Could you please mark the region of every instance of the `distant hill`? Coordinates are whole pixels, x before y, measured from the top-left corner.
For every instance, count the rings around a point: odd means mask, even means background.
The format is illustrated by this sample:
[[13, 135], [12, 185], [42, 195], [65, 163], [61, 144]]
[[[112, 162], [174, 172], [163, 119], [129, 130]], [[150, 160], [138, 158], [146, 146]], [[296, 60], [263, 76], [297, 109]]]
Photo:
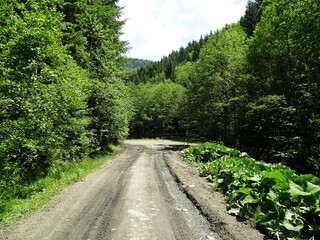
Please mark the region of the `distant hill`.
[[133, 59], [129, 59], [127, 63], [126, 62], [125, 67], [126, 69], [135, 70], [135, 71], [142, 67], [144, 67], [153, 62], [149, 60], [148, 60], [132, 58]]

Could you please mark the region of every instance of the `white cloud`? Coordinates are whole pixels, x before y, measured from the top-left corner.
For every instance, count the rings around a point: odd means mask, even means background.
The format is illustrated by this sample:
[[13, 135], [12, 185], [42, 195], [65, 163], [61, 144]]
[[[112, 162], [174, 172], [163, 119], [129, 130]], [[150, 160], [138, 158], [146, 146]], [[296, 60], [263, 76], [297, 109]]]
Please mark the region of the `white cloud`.
[[122, 30], [123, 34], [122, 39], [128, 41], [132, 49], [126, 54], [131, 57], [153, 60], [159, 60], [164, 56], [172, 52], [172, 50], [178, 50], [181, 46], [185, 46], [188, 42], [199, 39], [201, 35], [207, 34], [211, 31], [221, 28], [226, 24], [238, 21], [244, 13], [247, 0], [120, 0], [119, 5], [124, 7], [123, 12], [123, 18], [128, 20]]

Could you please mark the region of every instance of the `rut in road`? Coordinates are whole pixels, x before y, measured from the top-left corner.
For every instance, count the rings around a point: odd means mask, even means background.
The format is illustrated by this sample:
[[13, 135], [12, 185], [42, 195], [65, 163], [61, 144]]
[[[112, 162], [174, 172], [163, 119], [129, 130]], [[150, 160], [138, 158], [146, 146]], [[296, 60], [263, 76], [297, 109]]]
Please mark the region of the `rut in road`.
[[150, 141], [126, 141], [124, 151], [117, 157], [107, 163], [99, 169], [86, 177], [86, 179], [66, 189], [49, 205], [31, 216], [26, 218], [3, 234], [8, 239], [36, 240], [41, 239], [69, 239], [79, 240], [112, 239], [116, 240], [125, 239], [149, 240], [176, 239], [186, 240], [219, 239], [215, 234], [210, 231], [210, 226], [193, 205], [179, 189], [163, 160], [163, 153], [168, 146]]

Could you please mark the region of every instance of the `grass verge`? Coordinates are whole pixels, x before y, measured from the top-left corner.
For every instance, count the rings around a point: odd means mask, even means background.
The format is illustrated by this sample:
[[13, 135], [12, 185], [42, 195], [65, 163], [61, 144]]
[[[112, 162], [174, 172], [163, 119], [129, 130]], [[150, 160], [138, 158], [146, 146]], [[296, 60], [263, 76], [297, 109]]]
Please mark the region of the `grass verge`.
[[56, 163], [52, 168], [48, 175], [44, 178], [39, 179], [35, 182], [26, 186], [15, 186], [11, 187], [9, 193], [8, 191], [0, 193], [0, 227], [1, 227], [22, 216], [26, 213], [37, 209], [46, 203], [55, 195], [67, 186], [78, 181], [111, 158], [119, 151], [123, 148], [121, 145], [116, 146], [112, 145], [111, 147], [111, 153], [105, 156], [93, 159], [87, 158], [75, 163]]

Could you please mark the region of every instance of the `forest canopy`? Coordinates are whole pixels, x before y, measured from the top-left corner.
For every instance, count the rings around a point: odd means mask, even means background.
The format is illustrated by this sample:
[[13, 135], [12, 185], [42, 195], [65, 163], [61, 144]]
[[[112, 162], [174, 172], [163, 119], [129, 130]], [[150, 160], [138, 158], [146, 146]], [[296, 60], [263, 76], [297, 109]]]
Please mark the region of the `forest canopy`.
[[[320, 85], [320, 48], [318, 39], [320, 39], [320, 3], [316, 0], [249, 0], [243, 16], [238, 23], [230, 24], [196, 41], [190, 42], [187, 47], [183, 47], [160, 60], [140, 69], [127, 78], [134, 84], [154, 87], [170, 80], [174, 83], [183, 87], [185, 95], [175, 101], [176, 114], [166, 115], [170, 131], [155, 127], [153, 130], [137, 132], [136, 126], [141, 122], [141, 115], [135, 115], [130, 125], [132, 136], [145, 137], [164, 134], [169, 135], [192, 135], [227, 144], [248, 152], [255, 157], [270, 162], [282, 162], [302, 172], [320, 174]], [[144, 105], [143, 113], [148, 116], [157, 111], [150, 101]], [[145, 118], [154, 123], [160, 119]], [[133, 99], [140, 97], [133, 92]]]
[[117, 1], [91, 0], [28, 0], [4, 0], [0, 5], [0, 157], [0, 182], [10, 184], [29, 182], [46, 175], [53, 164], [58, 161], [73, 162], [88, 156], [98, 155], [108, 150], [108, 144], [123, 140], [128, 136], [137, 137], [192, 136], [223, 143], [248, 152], [256, 158], [271, 162], [281, 162], [301, 171], [320, 175], [320, 78], [320, 17], [320, 4], [318, 0], [250, 0], [239, 22], [227, 25], [223, 28], [203, 36], [156, 62], [136, 60], [128, 61], [125, 69], [126, 59], [123, 55], [127, 48], [127, 43], [119, 39], [124, 22], [120, 19], [122, 10]]
[[87, 156], [99, 154], [107, 150], [109, 144], [123, 139], [127, 136], [130, 110], [126, 87], [123, 80], [122, 71], [124, 60], [121, 54], [126, 48], [126, 43], [119, 40], [121, 26], [123, 22], [119, 20], [121, 9], [117, 5], [117, 1], [95, 0], [91, 1], [81, 0], [70, 1], [66, 0], [31, 0], [27, 1], [13, 0], [3, 0], [0, 5], [0, 77], [0, 182], [8, 185], [28, 182], [45, 175], [55, 161], [75, 161]]

